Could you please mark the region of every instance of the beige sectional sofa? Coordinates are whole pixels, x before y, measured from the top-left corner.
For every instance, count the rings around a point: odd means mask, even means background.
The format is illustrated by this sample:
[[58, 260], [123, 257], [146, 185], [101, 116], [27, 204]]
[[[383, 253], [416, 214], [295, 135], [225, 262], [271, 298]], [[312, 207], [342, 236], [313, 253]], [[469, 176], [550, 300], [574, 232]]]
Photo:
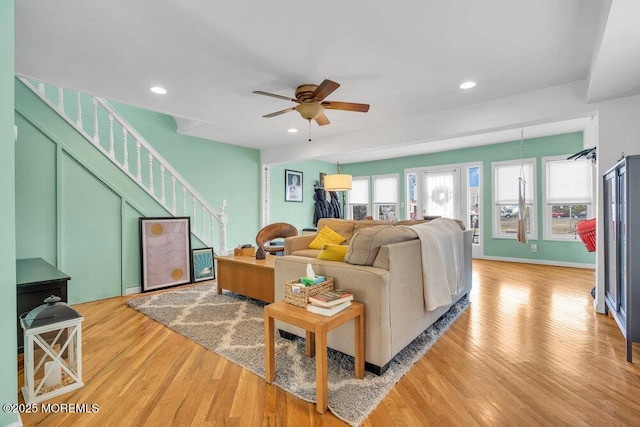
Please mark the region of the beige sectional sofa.
[[[284, 282], [305, 276], [307, 264], [311, 264], [317, 274], [333, 278], [335, 286], [352, 292], [355, 300], [365, 304], [365, 357], [367, 370], [379, 374], [385, 371], [393, 357], [428, 327], [449, 310], [450, 306], [468, 294], [471, 288], [471, 253], [472, 231], [463, 231], [464, 261], [464, 282], [463, 291], [452, 297], [451, 305], [440, 307], [432, 311], [426, 311], [423, 297], [421, 245], [417, 237], [406, 238], [406, 226], [402, 238], [389, 240], [404, 240], [395, 243], [369, 242], [372, 251], [378, 250], [371, 265], [354, 265], [347, 262], [321, 260], [317, 258], [319, 251], [307, 248], [316, 235], [304, 235], [285, 239], [285, 255], [275, 260], [275, 301], [284, 299]], [[357, 221], [333, 219], [321, 219], [318, 224], [318, 231], [326, 225], [346, 238], [345, 244], [358, 245], [362, 248], [361, 229], [389, 223], [378, 221]], [[350, 322], [330, 332], [327, 346], [353, 356], [354, 352], [354, 325]], [[304, 337], [304, 331], [283, 322], [275, 322], [282, 335], [293, 334]], [[395, 223], [404, 226], [408, 222]]]

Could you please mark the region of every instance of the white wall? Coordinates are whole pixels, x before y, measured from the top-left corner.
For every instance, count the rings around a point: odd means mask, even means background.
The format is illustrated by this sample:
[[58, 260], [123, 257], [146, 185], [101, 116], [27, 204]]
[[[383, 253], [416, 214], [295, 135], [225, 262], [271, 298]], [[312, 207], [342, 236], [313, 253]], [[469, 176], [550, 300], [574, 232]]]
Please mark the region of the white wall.
[[[625, 155], [640, 154], [640, 96], [636, 96], [599, 103], [599, 122], [598, 167], [598, 201], [603, 200], [601, 176], [621, 158], [623, 152]], [[605, 305], [604, 298], [604, 257], [602, 249], [604, 223], [603, 222], [603, 204], [598, 202], [598, 222], [596, 234], [597, 256], [597, 292], [595, 305], [598, 312], [604, 312]]]

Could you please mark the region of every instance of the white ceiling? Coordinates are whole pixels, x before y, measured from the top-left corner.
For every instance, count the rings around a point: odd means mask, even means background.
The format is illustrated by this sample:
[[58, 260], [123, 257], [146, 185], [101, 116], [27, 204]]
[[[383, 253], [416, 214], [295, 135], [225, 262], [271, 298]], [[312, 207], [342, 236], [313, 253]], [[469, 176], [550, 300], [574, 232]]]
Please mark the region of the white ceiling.
[[[308, 141], [308, 124], [295, 112], [268, 119], [260, 116], [294, 105], [287, 101], [253, 94], [254, 89], [291, 96], [298, 85], [332, 79], [343, 85], [326, 99], [371, 104], [369, 114], [327, 110], [331, 125], [320, 127], [312, 123], [311, 134], [315, 143], [360, 133], [382, 123], [395, 124], [433, 113], [588, 79], [590, 98], [603, 99], [640, 93], [637, 67], [625, 67], [624, 60], [640, 53], [638, 34], [629, 42], [626, 21], [637, 30], [640, 13], [630, 0], [605, 1], [591, 0], [559, 0], [340, 1], [308, 2], [299, 0], [214, 2], [202, 0], [112, 0], [104, 2], [81, 0], [21, 0], [16, 2], [16, 73], [172, 115], [181, 133], [264, 150]], [[335, 153], [329, 158], [347, 162], [432, 151], [438, 144], [417, 144], [398, 126], [390, 148], [363, 149], [341, 156]], [[463, 137], [459, 144], [499, 142], [507, 135]], [[464, 92], [457, 87], [466, 80], [475, 80], [478, 87]], [[157, 84], [169, 90], [161, 97], [147, 90]], [[296, 134], [286, 133], [291, 126], [301, 130]], [[519, 138], [519, 131], [509, 134], [511, 139]], [[611, 85], [612, 74], [620, 84]]]

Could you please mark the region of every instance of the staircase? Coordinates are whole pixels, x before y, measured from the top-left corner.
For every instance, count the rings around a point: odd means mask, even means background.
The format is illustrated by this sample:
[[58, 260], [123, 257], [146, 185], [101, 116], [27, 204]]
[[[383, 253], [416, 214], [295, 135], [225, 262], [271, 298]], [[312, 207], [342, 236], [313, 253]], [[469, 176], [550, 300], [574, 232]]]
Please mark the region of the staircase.
[[229, 216], [225, 213], [226, 199], [219, 210], [214, 209], [106, 100], [100, 97], [88, 95], [18, 76], [21, 81], [75, 129], [89, 142], [163, 207], [172, 216], [191, 217], [191, 233], [205, 244], [216, 249], [217, 255], [224, 255], [228, 253], [226, 242], [226, 226]]

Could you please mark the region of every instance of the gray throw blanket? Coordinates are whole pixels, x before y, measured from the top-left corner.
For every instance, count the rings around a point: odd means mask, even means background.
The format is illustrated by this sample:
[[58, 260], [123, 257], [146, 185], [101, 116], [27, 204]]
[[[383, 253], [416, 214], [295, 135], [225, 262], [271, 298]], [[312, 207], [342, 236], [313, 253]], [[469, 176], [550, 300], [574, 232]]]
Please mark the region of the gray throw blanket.
[[420, 241], [421, 249], [423, 284], [423, 294], [426, 311], [431, 311], [439, 307], [451, 304], [452, 300], [451, 296], [459, 294], [464, 287], [464, 262], [463, 233], [458, 223], [454, 220], [446, 218], [439, 218], [429, 222], [411, 226], [416, 232]]

